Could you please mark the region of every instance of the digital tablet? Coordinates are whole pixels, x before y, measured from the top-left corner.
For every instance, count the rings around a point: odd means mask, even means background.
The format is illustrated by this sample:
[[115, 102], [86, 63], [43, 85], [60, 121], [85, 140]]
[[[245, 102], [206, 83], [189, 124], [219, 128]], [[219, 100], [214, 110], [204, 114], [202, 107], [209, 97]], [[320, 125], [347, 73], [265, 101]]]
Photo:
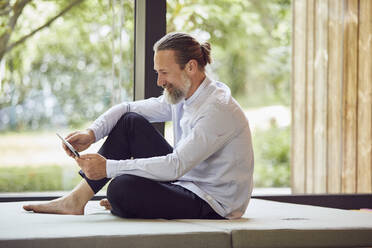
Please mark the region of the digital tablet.
[[56, 134], [63, 142], [75, 156], [80, 157], [79, 153], [75, 150], [73, 146], [62, 137], [57, 133]]

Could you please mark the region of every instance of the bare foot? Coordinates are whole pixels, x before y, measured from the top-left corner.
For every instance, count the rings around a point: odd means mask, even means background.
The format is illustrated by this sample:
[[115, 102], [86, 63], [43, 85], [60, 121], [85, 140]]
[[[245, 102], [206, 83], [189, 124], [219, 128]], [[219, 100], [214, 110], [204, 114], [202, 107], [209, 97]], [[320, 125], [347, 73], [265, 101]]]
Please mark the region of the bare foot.
[[63, 197], [54, 200], [39, 204], [34, 204], [24, 205], [23, 208], [27, 211], [33, 211], [37, 213], [44, 213], [61, 214], [80, 215], [84, 215], [84, 208], [87, 203], [94, 195], [93, 191], [89, 185], [86, 180], [82, 179], [80, 183], [67, 195]]
[[77, 199], [73, 199], [74, 197], [70, 195], [70, 196], [59, 198], [45, 203], [24, 205], [23, 208], [27, 211], [33, 211], [36, 213], [40, 213], [61, 214], [78, 215], [82, 215], [84, 214], [84, 210], [85, 204], [80, 203]]
[[107, 199], [105, 199], [107, 198], [103, 199], [100, 201], [100, 205], [105, 207], [106, 210], [111, 210], [112, 209], [111, 205]]

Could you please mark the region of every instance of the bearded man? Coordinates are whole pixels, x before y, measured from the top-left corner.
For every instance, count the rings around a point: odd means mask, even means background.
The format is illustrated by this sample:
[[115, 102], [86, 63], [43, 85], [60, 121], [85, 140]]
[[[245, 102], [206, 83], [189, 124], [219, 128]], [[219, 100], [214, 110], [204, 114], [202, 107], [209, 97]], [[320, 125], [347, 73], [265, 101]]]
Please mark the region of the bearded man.
[[[25, 210], [37, 212], [67, 214], [83, 214], [86, 203], [111, 179], [107, 191], [107, 199], [101, 200], [100, 204], [110, 210], [112, 214], [125, 218], [206, 219], [233, 219], [241, 217], [246, 209], [251, 195], [253, 182], [253, 154], [249, 124], [244, 113], [225, 84], [211, 79], [205, 74], [205, 66], [211, 62], [211, 48], [209, 43], [200, 43], [191, 35], [183, 33], [169, 33], [154, 44], [154, 68], [158, 75], [157, 84], [165, 89], [162, 96], [134, 102], [125, 102], [113, 107], [100, 116], [86, 131], [79, 131], [69, 134], [66, 138], [77, 151], [84, 151], [93, 143], [108, 136], [97, 154], [86, 154], [76, 158], [64, 144], [63, 147], [69, 156], [74, 157], [81, 169], [80, 174], [84, 178], [74, 190], [64, 197], [44, 203], [24, 206]], [[150, 123], [172, 121], [174, 134], [174, 147], [172, 147]]]

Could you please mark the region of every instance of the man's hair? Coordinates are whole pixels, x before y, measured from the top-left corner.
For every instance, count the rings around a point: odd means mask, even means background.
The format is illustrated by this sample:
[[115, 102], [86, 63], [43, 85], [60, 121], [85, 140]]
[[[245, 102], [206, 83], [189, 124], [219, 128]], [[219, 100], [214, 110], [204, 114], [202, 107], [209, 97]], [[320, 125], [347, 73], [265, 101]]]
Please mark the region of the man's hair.
[[192, 59], [195, 59], [198, 63], [199, 70], [204, 71], [206, 65], [211, 63], [211, 59], [210, 55], [211, 51], [211, 47], [209, 43], [205, 42], [200, 44], [195, 38], [188, 34], [179, 32], [172, 32], [174, 33], [169, 33], [163, 37], [155, 43], [153, 48], [155, 52], [165, 50], [175, 50], [175, 55], [176, 63], [179, 64], [180, 68], [184, 69], [186, 64]]

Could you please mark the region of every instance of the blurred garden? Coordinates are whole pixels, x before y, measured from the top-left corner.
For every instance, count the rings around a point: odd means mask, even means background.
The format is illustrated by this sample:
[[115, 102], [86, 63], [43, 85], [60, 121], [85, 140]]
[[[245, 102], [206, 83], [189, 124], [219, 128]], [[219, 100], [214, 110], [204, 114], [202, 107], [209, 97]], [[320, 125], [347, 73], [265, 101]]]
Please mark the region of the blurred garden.
[[[133, 99], [134, 0], [109, 1], [105, 0], [0, 0], [0, 192], [47, 191], [69, 190], [80, 180], [77, 167], [72, 159], [66, 156], [55, 133], [66, 135], [73, 130], [85, 128], [106, 109], [121, 101], [129, 101]], [[234, 96], [243, 107], [251, 123], [255, 155], [255, 170], [254, 175], [256, 187], [290, 187], [289, 151], [290, 139], [290, 107], [291, 9], [291, 0], [167, 0], [167, 32], [182, 31], [193, 34], [202, 41], [207, 40], [212, 44], [213, 63], [207, 70], [212, 77], [228, 84]], [[168, 140], [172, 139], [170, 123], [166, 124], [166, 136]], [[102, 141], [90, 148], [88, 152], [97, 152]]]

